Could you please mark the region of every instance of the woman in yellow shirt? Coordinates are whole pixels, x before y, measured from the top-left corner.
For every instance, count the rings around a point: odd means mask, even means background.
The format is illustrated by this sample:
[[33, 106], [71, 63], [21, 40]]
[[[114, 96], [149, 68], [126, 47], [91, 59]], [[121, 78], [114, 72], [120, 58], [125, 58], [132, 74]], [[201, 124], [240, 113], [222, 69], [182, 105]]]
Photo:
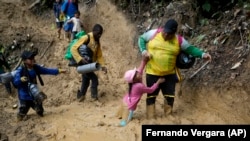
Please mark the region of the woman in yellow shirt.
[[152, 93], [148, 94], [146, 102], [147, 106], [147, 118], [155, 118], [155, 101], [158, 94], [161, 89], [164, 96], [164, 112], [166, 116], [171, 113], [173, 108], [175, 93], [175, 86], [177, 81], [176, 72], [175, 74], [176, 61], [177, 57], [181, 50], [195, 57], [198, 57], [206, 59], [211, 60], [211, 57], [209, 53], [206, 53], [194, 46], [189, 44], [184, 38], [176, 34], [178, 26], [178, 23], [173, 19], [169, 19], [161, 30], [157, 29], [150, 30], [140, 36], [138, 41], [139, 47], [141, 52], [144, 57], [150, 57], [150, 59], [146, 66], [146, 81], [148, 87], [152, 86], [160, 77], [164, 77], [166, 81], [160, 85], [158, 89], [157, 89]]

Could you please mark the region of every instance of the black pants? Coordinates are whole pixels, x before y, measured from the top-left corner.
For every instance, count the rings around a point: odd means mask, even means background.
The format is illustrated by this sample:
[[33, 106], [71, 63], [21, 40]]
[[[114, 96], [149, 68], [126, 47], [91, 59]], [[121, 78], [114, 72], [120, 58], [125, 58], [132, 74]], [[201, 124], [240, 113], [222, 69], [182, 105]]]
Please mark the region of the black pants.
[[[10, 82], [5, 84], [4, 84], [7, 92], [10, 94], [11, 92], [11, 83]], [[0, 69], [0, 74], [6, 73], [4, 72], [6, 71], [1, 71]], [[2, 83], [1, 80], [0, 78], [0, 83]]]
[[27, 114], [30, 108], [31, 108], [36, 111], [36, 112], [39, 116], [43, 116], [43, 114], [44, 110], [43, 105], [42, 103], [38, 103], [32, 100], [19, 100], [19, 105], [20, 103], [19, 107], [18, 116], [22, 118]]
[[158, 82], [157, 81], [160, 77], [164, 77], [165, 78], [165, 82], [161, 83], [157, 89], [152, 93], [148, 93], [147, 95], [146, 104], [148, 105], [155, 104], [156, 98], [159, 93], [160, 89], [164, 97], [167, 102], [168, 105], [173, 106], [175, 93], [175, 88], [177, 80], [177, 78], [175, 74], [168, 75], [164, 76], [158, 76], [147, 74], [146, 75], [146, 82], [148, 87], [151, 87], [154, 83]]
[[12, 91], [11, 90], [11, 83], [6, 83], [5, 86], [6, 90], [10, 95]]
[[82, 82], [81, 89], [80, 91], [82, 95], [86, 95], [87, 90], [90, 84], [90, 80], [91, 82], [91, 89], [95, 89], [96, 91], [96, 93], [91, 93], [92, 98], [93, 97], [97, 97], [97, 91], [98, 83], [98, 79], [97, 75], [93, 72], [89, 72], [91, 73], [82, 74]]

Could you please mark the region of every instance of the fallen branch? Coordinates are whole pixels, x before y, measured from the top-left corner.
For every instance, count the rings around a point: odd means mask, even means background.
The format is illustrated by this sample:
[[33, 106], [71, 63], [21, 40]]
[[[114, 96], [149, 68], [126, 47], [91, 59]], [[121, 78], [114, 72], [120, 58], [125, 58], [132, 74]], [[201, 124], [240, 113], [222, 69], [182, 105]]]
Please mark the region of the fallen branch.
[[207, 61], [206, 63], [202, 65], [199, 69], [192, 74], [189, 78], [190, 80], [192, 78], [205, 67], [210, 61]]
[[13, 71], [17, 69], [20, 65], [22, 61], [22, 59], [20, 58], [17, 64], [12, 70]]
[[41, 60], [47, 51], [50, 46], [51, 48], [52, 43], [53, 45], [54, 39], [52, 39], [49, 44], [46, 48], [44, 52], [41, 56]]
[[40, 3], [41, 0], [37, 0], [31, 4], [28, 9], [31, 9], [35, 6]]

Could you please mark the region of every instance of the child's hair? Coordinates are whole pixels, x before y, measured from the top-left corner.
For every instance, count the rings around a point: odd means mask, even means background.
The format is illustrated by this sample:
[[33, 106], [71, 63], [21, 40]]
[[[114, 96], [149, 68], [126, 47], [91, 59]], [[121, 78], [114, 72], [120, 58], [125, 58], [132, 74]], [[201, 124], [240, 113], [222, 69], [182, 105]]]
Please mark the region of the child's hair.
[[74, 13], [80, 15], [80, 11], [77, 11]]

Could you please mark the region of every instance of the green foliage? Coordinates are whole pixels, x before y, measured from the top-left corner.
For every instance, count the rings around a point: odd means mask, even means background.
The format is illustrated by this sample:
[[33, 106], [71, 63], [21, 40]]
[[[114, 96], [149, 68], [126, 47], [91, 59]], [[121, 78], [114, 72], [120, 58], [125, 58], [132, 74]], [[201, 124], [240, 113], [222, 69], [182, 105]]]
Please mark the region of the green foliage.
[[199, 35], [197, 38], [196, 43], [200, 43], [206, 36], [204, 33], [203, 35]]
[[199, 21], [202, 27], [203, 26], [208, 25], [209, 24], [208, 19], [204, 18], [205, 19], [202, 19]]
[[207, 12], [209, 12], [211, 9], [211, 4], [207, 1], [202, 5], [202, 9]]

